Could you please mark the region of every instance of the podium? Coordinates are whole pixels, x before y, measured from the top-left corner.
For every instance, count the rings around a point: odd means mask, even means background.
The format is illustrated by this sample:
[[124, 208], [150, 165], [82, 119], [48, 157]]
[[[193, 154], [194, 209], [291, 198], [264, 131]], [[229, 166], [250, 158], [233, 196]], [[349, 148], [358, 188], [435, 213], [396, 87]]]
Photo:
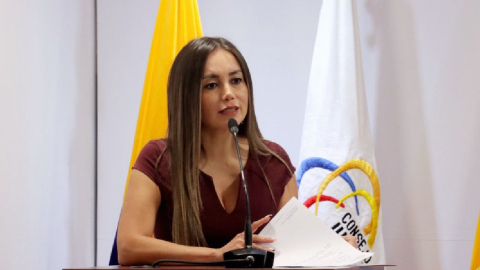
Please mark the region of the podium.
[[[164, 265], [166, 266], [159, 266], [155, 268], [150, 267], [134, 266], [113, 266], [97, 267], [75, 268], [63, 268], [63, 270], [115, 270], [119, 269], [124, 270], [152, 270], [156, 269], [156, 270], [160, 269], [165, 270], [212, 270], [225, 269], [225, 266], [170, 266]], [[371, 266], [363, 265], [361, 266], [342, 267], [334, 268], [275, 268], [278, 269], [289, 269], [289, 270], [293, 269], [318, 270], [328, 269], [357, 270], [384, 270], [388, 266], [396, 266], [394, 265], [373, 265]], [[246, 267], [241, 269], [247, 269]]]

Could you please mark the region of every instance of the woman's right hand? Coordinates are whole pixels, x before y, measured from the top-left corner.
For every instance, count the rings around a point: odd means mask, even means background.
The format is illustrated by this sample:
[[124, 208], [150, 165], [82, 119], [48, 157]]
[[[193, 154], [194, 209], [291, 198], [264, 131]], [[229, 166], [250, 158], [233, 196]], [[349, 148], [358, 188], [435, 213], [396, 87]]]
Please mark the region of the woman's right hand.
[[[245, 246], [245, 239], [244, 232], [238, 234], [228, 243], [222, 248], [218, 249], [219, 253], [219, 258], [223, 259], [223, 254], [229, 251], [244, 248]], [[273, 243], [276, 239], [254, 234], [252, 236], [253, 243], [253, 247], [259, 249], [270, 251], [274, 251], [274, 249], [265, 247], [260, 244], [265, 243]], [[263, 218], [252, 223], [252, 234], [260, 227], [265, 224], [269, 222], [271, 218], [271, 215], [268, 215]]]

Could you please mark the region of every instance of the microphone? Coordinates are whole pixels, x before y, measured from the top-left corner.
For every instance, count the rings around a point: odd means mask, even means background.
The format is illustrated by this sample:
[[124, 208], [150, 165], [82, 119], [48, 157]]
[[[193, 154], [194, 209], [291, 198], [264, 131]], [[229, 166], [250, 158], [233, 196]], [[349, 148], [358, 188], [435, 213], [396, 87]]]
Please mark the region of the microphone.
[[227, 262], [226, 267], [229, 268], [272, 268], [274, 259], [274, 253], [269, 251], [253, 248], [252, 229], [252, 225], [250, 211], [250, 205], [247, 184], [244, 175], [243, 165], [240, 152], [237, 135], [239, 131], [237, 120], [230, 118], [228, 122], [228, 128], [234, 137], [240, 168], [240, 172], [243, 184], [245, 195], [246, 211], [245, 230], [244, 228], [245, 240], [245, 248], [234, 250], [224, 253], [224, 260], [231, 260], [246, 259], [250, 262], [246, 266], [244, 262], [231, 261], [233, 262]]
[[[233, 135], [235, 139], [235, 142], [237, 142], [237, 135], [239, 130], [237, 121], [233, 118], [230, 118], [228, 122], [228, 126], [230, 131]], [[240, 162], [241, 169], [243, 170], [242, 164], [242, 160], [240, 158], [239, 162]], [[237, 149], [237, 153], [239, 153], [238, 147]], [[238, 142], [236, 145], [238, 146]]]

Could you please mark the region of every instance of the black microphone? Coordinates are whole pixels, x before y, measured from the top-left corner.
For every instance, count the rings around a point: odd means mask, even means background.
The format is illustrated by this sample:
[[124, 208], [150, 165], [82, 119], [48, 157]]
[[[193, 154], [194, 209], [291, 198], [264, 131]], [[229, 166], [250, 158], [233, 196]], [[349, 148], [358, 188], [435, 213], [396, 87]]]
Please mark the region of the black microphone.
[[274, 253], [269, 251], [253, 248], [252, 229], [252, 225], [250, 211], [250, 205], [247, 184], [245, 180], [243, 166], [238, 141], [237, 135], [239, 131], [237, 120], [230, 118], [228, 122], [228, 128], [234, 137], [240, 169], [245, 195], [246, 211], [245, 232], [244, 230], [245, 238], [245, 248], [234, 250], [224, 253], [224, 260], [231, 260], [246, 259], [250, 262], [247, 265], [243, 262], [236, 262], [232, 261], [231, 263], [227, 262], [226, 267], [229, 268], [272, 268], [274, 259]]
[[[234, 136], [236, 143], [237, 141], [237, 135], [239, 130], [237, 121], [233, 118], [230, 118], [228, 122], [228, 126], [230, 131]], [[242, 166], [242, 162], [240, 158], [240, 161], [241, 169], [243, 169]], [[238, 149], [237, 147], [237, 151], [238, 153]], [[237, 145], [238, 147], [238, 142]]]

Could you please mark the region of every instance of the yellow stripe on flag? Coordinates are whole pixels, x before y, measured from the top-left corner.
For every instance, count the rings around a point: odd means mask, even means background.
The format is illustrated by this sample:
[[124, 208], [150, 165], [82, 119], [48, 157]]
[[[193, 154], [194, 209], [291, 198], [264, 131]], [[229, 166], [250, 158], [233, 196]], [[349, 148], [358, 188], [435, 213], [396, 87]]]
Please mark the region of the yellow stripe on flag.
[[[203, 36], [197, 1], [195, 0], [164, 0], [160, 2], [147, 69], [145, 79], [143, 93], [140, 106], [130, 164], [130, 169], [133, 166], [141, 150], [147, 142], [153, 139], [162, 138], [166, 136], [167, 126], [167, 82], [169, 73], [174, 59], [180, 50], [191, 40]], [[131, 170], [129, 169], [125, 188], [124, 199], [129, 182]]]
[[480, 212], [479, 215], [477, 228], [476, 235], [474, 242], [473, 252], [472, 257], [471, 270], [479, 270], [480, 268]]

